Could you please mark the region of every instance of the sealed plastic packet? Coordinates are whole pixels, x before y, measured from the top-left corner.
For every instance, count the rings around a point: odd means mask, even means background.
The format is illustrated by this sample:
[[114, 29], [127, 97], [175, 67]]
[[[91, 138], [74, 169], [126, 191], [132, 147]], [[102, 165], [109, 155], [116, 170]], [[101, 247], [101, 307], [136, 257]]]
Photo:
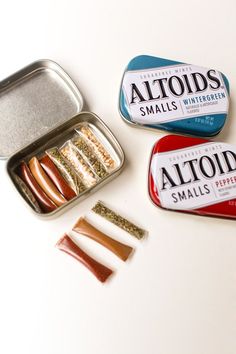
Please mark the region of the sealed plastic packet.
[[67, 201], [64, 196], [60, 193], [54, 184], [45, 172], [37, 159], [34, 155], [29, 162], [29, 167], [32, 174], [37, 182], [41, 188], [51, 200], [52, 201], [58, 206], [64, 205], [63, 204]]
[[61, 239], [57, 242], [56, 247], [60, 250], [75, 258], [75, 259], [81, 263], [91, 271], [100, 282], [104, 283], [107, 279], [113, 272], [113, 271], [104, 265], [100, 263], [91, 257], [86, 253], [65, 233]]
[[50, 178], [57, 188], [62, 195], [68, 200], [70, 200], [77, 196], [76, 195], [75, 191], [73, 190], [62, 176], [58, 169], [52, 161], [49, 156], [45, 155], [40, 159], [40, 163], [44, 170]]
[[82, 135], [84, 139], [88, 142], [95, 153], [107, 169], [109, 171], [115, 168], [115, 161], [96, 135], [91, 128], [87, 125], [83, 125], [79, 128], [75, 130]]
[[56, 166], [62, 175], [62, 177], [66, 180], [70, 187], [74, 190], [77, 195], [83, 192], [86, 188], [85, 186], [77, 175], [72, 167], [64, 158], [60, 153], [57, 147], [49, 148], [46, 152], [47, 154]]
[[94, 207], [93, 206], [92, 211], [101, 216], [104, 218], [130, 234], [140, 240], [141, 239], [146, 235], [147, 235], [147, 231], [146, 231], [128, 220], [119, 214], [115, 212], [106, 206], [102, 201], [98, 201]]
[[115, 254], [121, 259], [124, 261], [126, 261], [133, 250], [133, 248], [114, 239], [99, 230], [88, 222], [85, 218], [81, 217], [77, 221], [73, 228], [73, 232], [74, 231], [81, 235], [84, 235], [99, 243], [103, 246], [105, 247]]
[[88, 144], [84, 138], [78, 133], [76, 133], [72, 139], [72, 142], [78, 150], [81, 155], [84, 159], [91, 167], [99, 178], [103, 178], [109, 175], [102, 163], [95, 154], [93, 150]]
[[62, 155], [70, 162], [87, 188], [94, 186], [97, 182], [99, 178], [95, 174], [94, 172], [86, 162], [81, 155], [78, 150], [74, 145], [71, 140], [68, 140], [59, 150]]

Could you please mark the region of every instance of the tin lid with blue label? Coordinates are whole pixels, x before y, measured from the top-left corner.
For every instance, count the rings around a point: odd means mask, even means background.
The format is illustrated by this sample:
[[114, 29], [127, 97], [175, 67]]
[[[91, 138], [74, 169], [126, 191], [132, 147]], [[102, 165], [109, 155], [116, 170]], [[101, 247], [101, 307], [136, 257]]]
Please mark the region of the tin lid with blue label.
[[227, 117], [229, 105], [229, 83], [225, 75], [214, 69], [184, 63], [151, 56], [142, 55], [134, 58], [130, 61], [124, 73], [121, 85], [119, 103], [119, 108], [121, 115], [126, 122], [136, 125], [145, 127], [198, 136], [213, 136], [219, 133], [222, 129], [225, 123]]

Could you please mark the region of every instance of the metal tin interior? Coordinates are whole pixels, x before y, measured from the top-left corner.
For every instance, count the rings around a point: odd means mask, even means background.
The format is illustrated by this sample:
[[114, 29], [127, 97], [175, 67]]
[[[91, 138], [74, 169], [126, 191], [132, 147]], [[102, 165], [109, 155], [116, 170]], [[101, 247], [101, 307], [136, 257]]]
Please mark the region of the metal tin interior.
[[32, 208], [29, 203], [27, 203], [34, 213], [40, 216], [45, 217], [51, 216], [74, 205], [76, 203], [84, 199], [91, 193], [95, 191], [111, 180], [120, 173], [124, 163], [124, 153], [120, 145], [112, 133], [102, 120], [93, 113], [89, 112], [82, 112], [80, 113], [51, 131], [32, 143], [15, 153], [7, 162], [7, 171], [9, 176], [21, 195], [25, 199], [19, 187], [16, 183], [14, 177], [15, 170], [21, 161], [23, 160], [27, 163], [33, 156], [41, 157], [47, 149], [55, 146], [62, 145], [66, 140], [70, 139], [75, 132], [74, 130], [82, 124], [87, 123], [93, 126], [103, 137], [105, 144], [110, 147], [111, 152], [116, 162], [116, 167], [108, 176], [100, 181], [94, 186], [86, 190], [78, 196], [59, 207], [55, 211], [48, 213], [36, 213]]
[[41, 60], [33, 63], [0, 82], [0, 158], [5, 159], [12, 155], [14, 152], [45, 134], [52, 129], [61, 124], [81, 111], [83, 106], [83, 99], [78, 89], [71, 79], [58, 64], [50, 60]]

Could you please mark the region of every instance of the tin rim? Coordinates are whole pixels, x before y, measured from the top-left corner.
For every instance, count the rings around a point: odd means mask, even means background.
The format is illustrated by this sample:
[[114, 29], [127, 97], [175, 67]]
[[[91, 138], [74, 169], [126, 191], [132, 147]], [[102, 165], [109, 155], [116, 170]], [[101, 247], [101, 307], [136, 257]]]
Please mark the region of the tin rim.
[[[81, 201], [81, 202], [92, 193], [99, 189], [120, 174], [124, 167], [125, 161], [125, 156], [124, 151], [121, 146], [117, 139], [109, 128], [103, 121], [100, 117], [98, 117], [95, 113], [87, 111], [82, 111], [78, 113], [78, 114], [71, 118], [71, 120], [78, 116], [85, 114], [91, 115], [97, 119], [100, 124], [104, 127], [111, 137], [113, 142], [115, 143], [115, 152], [118, 153], [119, 159], [119, 166], [112, 171], [108, 176], [97, 182], [97, 184], [81, 193], [71, 200], [68, 201], [54, 210], [48, 213], [37, 213], [22, 196], [24, 202], [34, 215], [36, 215], [42, 219], [46, 219], [51, 217], [58, 216], [63, 212], [68, 210], [75, 205]], [[5, 167], [8, 177], [14, 185], [17, 190], [19, 195], [19, 192], [15, 184], [10, 172], [9, 164], [14, 156], [21, 152], [21, 150], [29, 147], [33, 143], [29, 143], [23, 148], [18, 149], [9, 159]], [[44, 135], [48, 134], [59, 127], [55, 127]], [[35, 140], [35, 143], [42, 139], [42, 136]], [[67, 120], [63, 123], [66, 124]]]

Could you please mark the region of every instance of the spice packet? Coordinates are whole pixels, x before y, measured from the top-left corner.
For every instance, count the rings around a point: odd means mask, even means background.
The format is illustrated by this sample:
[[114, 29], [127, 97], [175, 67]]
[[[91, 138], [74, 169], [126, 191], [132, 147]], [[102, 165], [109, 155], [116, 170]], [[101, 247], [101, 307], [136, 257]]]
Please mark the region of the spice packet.
[[35, 156], [30, 159], [29, 164], [30, 171], [41, 188], [46, 194], [50, 199], [52, 201], [58, 206], [60, 206], [67, 202], [67, 201], [64, 196], [60, 193], [52, 181], [45, 172], [39, 162], [37, 158]]
[[42, 211], [38, 203], [33, 194], [29, 188], [23, 180], [16, 174], [14, 174], [14, 179], [17, 184], [25, 197], [30, 203], [33, 207], [36, 212], [41, 213], [42, 213]]
[[73, 144], [71, 140], [68, 140], [59, 150], [62, 155], [70, 162], [86, 187], [89, 188], [95, 185], [97, 182], [99, 178], [93, 171], [83, 158], [76, 147]]
[[58, 169], [52, 161], [49, 156], [45, 155], [40, 159], [40, 163], [44, 170], [50, 178], [61, 194], [68, 200], [70, 200], [77, 196], [76, 195], [75, 191], [73, 190], [62, 176]]
[[115, 254], [121, 259], [124, 261], [126, 261], [133, 250], [133, 248], [118, 241], [108, 236], [102, 232], [100, 231], [88, 222], [85, 218], [81, 217], [76, 223], [73, 228], [73, 231], [77, 232], [90, 238], [99, 243], [108, 249]]
[[107, 169], [108, 171], [114, 169], [115, 167], [115, 161], [96, 135], [91, 128], [87, 125], [82, 125], [80, 128], [76, 129], [77, 133], [81, 134], [85, 140], [89, 143], [91, 147], [100, 160], [104, 165]]
[[57, 147], [53, 147], [53, 148], [47, 150], [46, 153], [50, 158], [60, 172], [62, 176], [77, 195], [81, 193], [86, 190], [86, 187], [77, 175], [73, 168], [64, 158], [60, 153], [58, 148]]
[[56, 247], [62, 251], [70, 255], [76, 259], [80, 262], [86, 267], [96, 276], [99, 281], [104, 282], [108, 279], [107, 278], [114, 272], [112, 270], [102, 264], [98, 262], [87, 254], [66, 234], [64, 234], [62, 238], [57, 242]]
[[30, 189], [34, 195], [41, 208], [44, 212], [50, 212], [54, 211], [57, 207], [56, 205], [47, 195], [42, 189], [37, 182], [31, 172], [27, 164], [23, 161], [21, 161], [21, 162], [18, 169], [20, 178], [23, 179], [23, 180]]
[[92, 209], [95, 213], [103, 217], [117, 226], [124, 230], [138, 239], [142, 239], [147, 233], [145, 230], [137, 226], [120, 215], [116, 213], [104, 205], [104, 203], [100, 201], [98, 201], [94, 207]]
[[103, 178], [108, 176], [108, 172], [106, 170], [104, 166], [95, 154], [93, 150], [86, 141], [81, 135], [77, 133], [72, 139], [72, 142], [78, 150], [81, 155], [87, 163], [88, 163], [99, 178]]

